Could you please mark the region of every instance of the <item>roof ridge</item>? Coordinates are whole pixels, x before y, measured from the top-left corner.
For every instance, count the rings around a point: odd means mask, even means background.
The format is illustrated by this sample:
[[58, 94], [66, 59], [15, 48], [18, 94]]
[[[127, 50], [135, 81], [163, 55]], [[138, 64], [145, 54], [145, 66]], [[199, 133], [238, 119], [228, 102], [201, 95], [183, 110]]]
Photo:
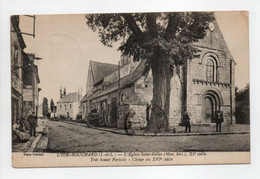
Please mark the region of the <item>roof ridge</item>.
[[[82, 95], [78, 92], [71, 92], [69, 93], [58, 101], [57, 103], [68, 102], [76, 102], [78, 99], [80, 101], [82, 97]], [[80, 99], [77, 98], [80, 97]]]
[[96, 63], [110, 65], [116, 65], [117, 67], [117, 64], [107, 63], [101, 62], [90, 60], [90, 63]]

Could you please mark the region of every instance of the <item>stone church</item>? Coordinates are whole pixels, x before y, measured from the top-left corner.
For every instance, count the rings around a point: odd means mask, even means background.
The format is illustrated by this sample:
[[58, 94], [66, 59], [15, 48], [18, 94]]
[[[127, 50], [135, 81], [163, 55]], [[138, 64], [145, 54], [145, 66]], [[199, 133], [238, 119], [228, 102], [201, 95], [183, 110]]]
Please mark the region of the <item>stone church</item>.
[[[235, 75], [235, 62], [225, 42], [217, 22], [216, 21], [209, 23], [209, 29], [205, 38], [193, 44], [200, 49], [200, 57], [190, 60], [180, 68], [178, 74], [175, 73], [171, 80], [170, 108], [169, 119], [169, 125], [173, 127], [180, 124], [184, 112], [188, 111], [190, 115], [192, 124], [197, 125], [212, 124], [216, 110], [220, 109], [224, 115], [224, 123], [235, 123]], [[153, 84], [151, 72], [147, 75], [143, 77], [143, 73], [145, 66], [145, 60], [134, 62], [129, 58], [123, 56], [120, 61], [119, 65], [102, 63], [90, 61], [87, 80], [86, 94], [81, 101], [82, 117], [85, 119], [88, 113], [94, 109], [98, 111], [105, 110], [105, 116], [106, 126], [113, 127], [123, 128], [124, 118], [130, 110], [134, 111], [134, 115], [132, 119], [133, 128], [144, 128], [146, 125], [146, 109], [147, 105], [151, 104], [153, 88]]]

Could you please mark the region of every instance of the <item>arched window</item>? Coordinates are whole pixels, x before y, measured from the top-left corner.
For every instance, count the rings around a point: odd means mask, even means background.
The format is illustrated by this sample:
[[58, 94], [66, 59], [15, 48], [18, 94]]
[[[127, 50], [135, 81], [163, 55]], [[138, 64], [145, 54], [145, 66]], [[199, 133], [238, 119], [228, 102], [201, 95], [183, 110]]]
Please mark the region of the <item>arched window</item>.
[[204, 75], [204, 80], [210, 82], [218, 82], [219, 80], [219, 73], [218, 71], [220, 66], [219, 61], [219, 57], [215, 54], [211, 52], [209, 52], [204, 55], [202, 59], [201, 64], [203, 64], [204, 68], [204, 72], [205, 76]]
[[210, 59], [209, 58], [206, 64], [206, 81], [213, 82], [216, 80], [214, 78], [215, 74], [215, 67], [214, 62]]

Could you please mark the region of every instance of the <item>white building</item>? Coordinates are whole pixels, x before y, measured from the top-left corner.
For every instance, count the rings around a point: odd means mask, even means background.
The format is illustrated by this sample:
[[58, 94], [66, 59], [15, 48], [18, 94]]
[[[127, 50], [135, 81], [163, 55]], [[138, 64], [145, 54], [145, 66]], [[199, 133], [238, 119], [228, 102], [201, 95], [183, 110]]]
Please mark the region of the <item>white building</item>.
[[76, 118], [76, 117], [80, 110], [80, 104], [81, 98], [82, 98], [80, 94], [76, 92], [72, 92], [74, 93], [69, 93], [69, 94], [61, 98], [57, 103], [57, 113], [58, 117], [72, 118], [74, 121]]

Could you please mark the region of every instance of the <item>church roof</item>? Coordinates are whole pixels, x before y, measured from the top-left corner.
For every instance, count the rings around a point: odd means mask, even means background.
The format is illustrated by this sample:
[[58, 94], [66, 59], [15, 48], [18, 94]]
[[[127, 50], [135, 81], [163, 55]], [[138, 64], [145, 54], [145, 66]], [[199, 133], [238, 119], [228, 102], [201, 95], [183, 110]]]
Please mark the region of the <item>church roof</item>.
[[[143, 74], [144, 68], [145, 70], [145, 65], [147, 60], [141, 60], [141, 61], [138, 65], [133, 72], [120, 79], [120, 88], [124, 88], [133, 83], [140, 78]], [[119, 86], [118, 85], [118, 81], [117, 81], [113, 83], [112, 83], [109, 87], [99, 93], [91, 94], [89, 96], [85, 95], [81, 102], [86, 102], [87, 100], [102, 96], [104, 95], [112, 92], [118, 90]]]
[[81, 102], [83, 102], [87, 101], [88, 97], [87, 93], [82, 99]]
[[82, 97], [81, 95], [76, 92], [71, 92], [73, 93], [70, 93], [65, 96], [56, 103], [59, 103], [74, 102], [80, 101]]
[[94, 84], [98, 83], [99, 82], [106, 76], [112, 73], [118, 69], [118, 65], [115, 64], [103, 63], [92, 61], [90, 61], [90, 63], [92, 71], [93, 78]]

